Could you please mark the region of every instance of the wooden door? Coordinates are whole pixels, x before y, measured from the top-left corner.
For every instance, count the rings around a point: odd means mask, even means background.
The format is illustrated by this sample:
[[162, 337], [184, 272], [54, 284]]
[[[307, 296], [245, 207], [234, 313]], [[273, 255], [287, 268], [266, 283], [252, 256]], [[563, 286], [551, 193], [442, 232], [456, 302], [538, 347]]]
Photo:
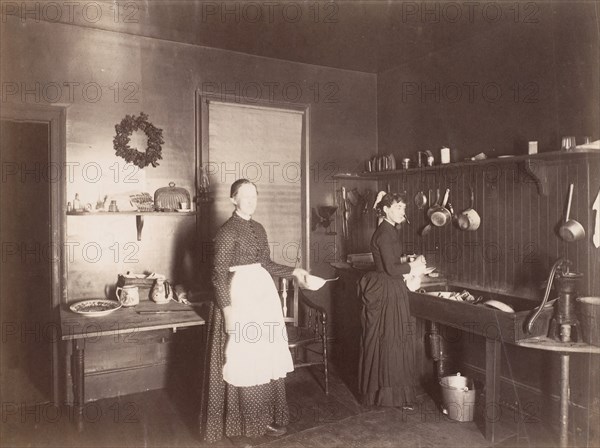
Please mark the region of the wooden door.
[[52, 318], [52, 257], [58, 255], [51, 245], [50, 184], [53, 176], [50, 163], [50, 123], [1, 120], [0, 125], [0, 150], [2, 166], [2, 181], [0, 185], [1, 211], [1, 242], [2, 252], [0, 298], [0, 309], [2, 324], [1, 374], [3, 402], [14, 403], [18, 406], [49, 402], [52, 398], [52, 344], [56, 338], [56, 326]]

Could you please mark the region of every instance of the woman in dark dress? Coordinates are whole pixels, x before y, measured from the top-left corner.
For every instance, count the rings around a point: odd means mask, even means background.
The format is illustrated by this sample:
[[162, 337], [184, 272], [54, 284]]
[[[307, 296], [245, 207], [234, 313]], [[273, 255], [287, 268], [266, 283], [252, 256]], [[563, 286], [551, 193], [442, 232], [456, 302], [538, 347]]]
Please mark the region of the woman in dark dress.
[[389, 406], [411, 408], [416, 402], [415, 346], [415, 322], [410, 313], [407, 288], [404, 279], [407, 274], [418, 275], [426, 269], [424, 257], [420, 256], [413, 262], [405, 262], [401, 259], [402, 249], [399, 232], [396, 226], [406, 220], [405, 215], [406, 202], [397, 194], [387, 194], [376, 204], [375, 208], [383, 219], [371, 238], [371, 246], [376, 270], [366, 273], [359, 282], [359, 291], [362, 303], [361, 319], [362, 329], [359, 368], [359, 388], [363, 403], [367, 405]]
[[230, 196], [235, 208], [233, 215], [219, 230], [215, 239], [215, 258], [212, 278], [217, 302], [213, 305], [209, 325], [209, 364], [207, 372], [208, 378], [204, 383], [207, 388], [207, 402], [203, 404], [203, 414], [200, 421], [204, 439], [211, 443], [226, 437], [244, 437], [253, 438], [265, 435], [278, 436], [284, 434], [289, 418], [284, 379], [287, 373], [294, 369], [287, 343], [280, 300], [271, 275], [297, 277], [301, 285], [305, 283], [307, 271], [278, 264], [271, 260], [266, 233], [262, 225], [250, 218], [256, 209], [257, 199], [256, 186], [245, 178], [232, 183]]

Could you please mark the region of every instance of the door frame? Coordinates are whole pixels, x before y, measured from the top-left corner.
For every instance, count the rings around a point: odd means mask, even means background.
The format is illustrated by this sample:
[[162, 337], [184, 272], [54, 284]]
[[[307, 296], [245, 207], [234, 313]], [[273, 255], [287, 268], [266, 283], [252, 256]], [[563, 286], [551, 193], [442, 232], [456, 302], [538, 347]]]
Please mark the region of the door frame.
[[59, 360], [60, 326], [59, 311], [61, 304], [66, 302], [66, 260], [62, 253], [66, 239], [65, 216], [65, 210], [66, 128], [66, 113], [67, 107], [36, 104], [26, 104], [5, 102], [0, 109], [0, 119], [9, 121], [45, 123], [49, 125], [50, 134], [49, 143], [49, 160], [51, 167], [58, 168], [59, 178], [54, 180], [49, 180], [49, 198], [50, 222], [49, 237], [50, 247], [48, 251], [50, 258], [51, 282], [51, 305], [53, 310], [52, 321], [54, 325], [52, 334], [52, 389], [51, 393], [54, 403], [58, 406], [60, 389], [59, 384]]
[[209, 115], [209, 103], [214, 102], [244, 106], [249, 106], [264, 109], [276, 109], [296, 111], [302, 113], [301, 154], [301, 168], [302, 172], [301, 199], [302, 208], [301, 213], [301, 235], [303, 243], [301, 249], [301, 267], [310, 271], [310, 227], [308, 218], [310, 213], [310, 124], [310, 105], [301, 103], [291, 103], [279, 101], [271, 101], [262, 99], [249, 101], [240, 100], [240, 98], [229, 94], [208, 94], [197, 89], [195, 97], [195, 115], [196, 135], [195, 148], [196, 168], [195, 179], [196, 197], [199, 197], [200, 175], [202, 164], [209, 162], [209, 135], [208, 131]]

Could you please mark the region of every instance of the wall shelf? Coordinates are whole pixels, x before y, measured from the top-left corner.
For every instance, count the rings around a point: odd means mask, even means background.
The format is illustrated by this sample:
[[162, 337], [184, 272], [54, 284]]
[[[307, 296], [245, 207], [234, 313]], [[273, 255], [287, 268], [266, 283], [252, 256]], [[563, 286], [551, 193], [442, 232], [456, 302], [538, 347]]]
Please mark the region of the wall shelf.
[[436, 172], [446, 170], [451, 170], [469, 167], [497, 165], [501, 165], [518, 162], [524, 162], [527, 171], [537, 183], [539, 187], [540, 194], [544, 194], [545, 190], [544, 185], [544, 174], [546, 167], [545, 163], [564, 159], [573, 160], [592, 157], [596, 157], [600, 159], [600, 151], [596, 150], [581, 150], [583, 151], [570, 152], [560, 151], [496, 158], [491, 158], [475, 161], [466, 161], [427, 167], [404, 169], [390, 171], [351, 173], [342, 173], [332, 176], [336, 179], [341, 180], [374, 180], [402, 175], [410, 175]]
[[68, 212], [67, 216], [83, 217], [92, 218], [90, 217], [109, 216], [114, 217], [122, 215], [130, 216], [135, 215], [136, 219], [137, 241], [141, 241], [142, 231], [144, 224], [144, 216], [178, 216], [182, 217], [189, 216], [195, 216], [199, 213], [197, 211], [181, 212], [160, 212], [156, 211], [152, 212], [128, 211], [123, 212]]

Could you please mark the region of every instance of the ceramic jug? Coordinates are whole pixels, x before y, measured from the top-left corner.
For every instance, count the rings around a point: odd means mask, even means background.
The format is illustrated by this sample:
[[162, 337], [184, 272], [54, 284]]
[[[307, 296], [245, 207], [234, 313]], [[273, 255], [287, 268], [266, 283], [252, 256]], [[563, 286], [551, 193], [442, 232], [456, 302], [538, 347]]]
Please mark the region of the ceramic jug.
[[129, 307], [134, 306], [139, 304], [139, 291], [137, 286], [128, 285], [130, 286], [117, 287], [115, 293], [117, 298], [124, 307]]

